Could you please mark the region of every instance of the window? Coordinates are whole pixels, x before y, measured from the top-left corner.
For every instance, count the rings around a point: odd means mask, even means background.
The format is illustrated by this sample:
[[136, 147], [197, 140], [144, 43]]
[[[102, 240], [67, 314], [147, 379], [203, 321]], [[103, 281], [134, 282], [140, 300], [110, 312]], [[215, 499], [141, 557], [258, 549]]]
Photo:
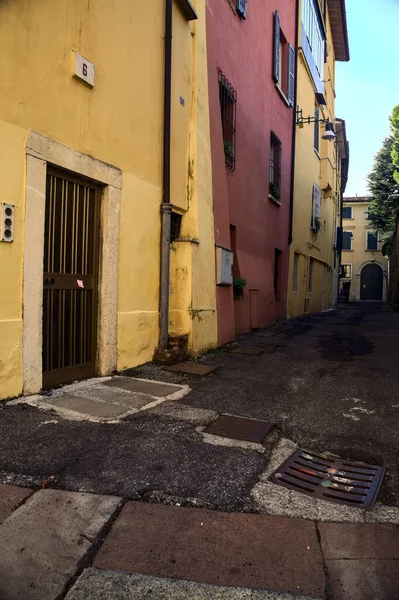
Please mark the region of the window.
[[182, 215], [178, 214], [179, 213], [172, 212], [171, 215], [171, 222], [170, 241], [171, 243], [175, 241], [180, 238]]
[[221, 114], [224, 148], [225, 160], [226, 166], [233, 171], [235, 170], [236, 152], [236, 111], [237, 93], [230, 83], [219, 69], [218, 78], [219, 76], [219, 95]]
[[317, 152], [319, 152], [319, 141], [320, 137], [319, 126], [319, 109], [318, 105], [315, 105], [314, 115], [315, 119], [314, 126], [314, 147]]
[[378, 233], [369, 231], [367, 231], [367, 238], [366, 248], [367, 250], [376, 251], [378, 250]]
[[312, 208], [312, 212], [311, 227], [314, 231], [318, 231], [320, 228], [320, 213], [321, 193], [321, 189], [318, 185], [314, 183], [313, 185]]
[[353, 232], [343, 231], [342, 236], [342, 250], [344, 250], [348, 251], [352, 250], [353, 236]]
[[310, 71], [318, 92], [323, 93], [324, 66], [326, 50], [325, 42], [326, 38], [322, 18], [317, 0], [303, 0], [302, 5], [302, 48]]
[[352, 277], [352, 265], [350, 264], [343, 264], [341, 265], [342, 269], [342, 277], [344, 278], [351, 279]]
[[313, 266], [314, 260], [310, 258], [309, 260], [309, 264], [308, 283], [308, 292], [312, 292], [313, 284]]
[[274, 266], [274, 286], [275, 296], [278, 296], [280, 291], [279, 288], [280, 280], [279, 282], [280, 269], [280, 265], [282, 252], [278, 249], [276, 247], [275, 251]]
[[293, 274], [292, 291], [298, 291], [298, 265], [299, 255], [296, 253], [294, 253], [293, 270]]
[[281, 182], [281, 158], [282, 146], [281, 142], [277, 136], [271, 131], [270, 148], [270, 164], [269, 187], [270, 194], [277, 200], [280, 200], [281, 196], [280, 184]]
[[291, 107], [294, 105], [295, 79], [295, 50], [287, 41], [281, 29], [278, 10], [274, 14], [273, 53], [273, 79], [285, 97]]
[[353, 208], [348, 206], [344, 206], [342, 209], [342, 215], [343, 219], [352, 219], [353, 217]]

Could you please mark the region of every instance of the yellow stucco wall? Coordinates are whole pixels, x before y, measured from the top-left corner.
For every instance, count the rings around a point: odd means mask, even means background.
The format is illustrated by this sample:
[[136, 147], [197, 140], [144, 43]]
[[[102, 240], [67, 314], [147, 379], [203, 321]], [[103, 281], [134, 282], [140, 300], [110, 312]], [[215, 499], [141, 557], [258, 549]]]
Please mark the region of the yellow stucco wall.
[[[334, 243], [337, 211], [339, 206], [340, 179], [337, 168], [337, 159], [335, 143], [320, 139], [325, 127], [320, 123], [320, 138], [319, 153], [314, 150], [314, 127], [312, 123], [297, 127], [296, 141], [294, 191], [293, 236], [290, 252], [290, 263], [288, 284], [287, 317], [299, 316], [305, 312], [317, 312], [331, 307], [336, 290], [337, 274], [337, 266], [334, 261]], [[306, 60], [300, 47], [298, 54], [297, 104], [303, 112], [303, 117], [314, 116], [316, 89], [307, 66]], [[335, 120], [335, 59], [329, 18], [327, 13], [326, 29], [329, 52], [327, 61], [324, 65], [325, 95], [327, 106], [320, 106], [320, 118]], [[316, 234], [311, 229], [312, 207], [312, 194], [314, 182], [322, 189], [320, 212], [321, 230]], [[298, 282], [297, 291], [293, 290], [294, 255], [298, 255]], [[309, 291], [309, 261], [313, 259], [312, 291]], [[299, 19], [299, 40], [301, 40], [301, 19]], [[302, 12], [301, 5], [299, 9], [300, 16]]]
[[[92, 3], [87, 0], [19, 0], [4, 0], [0, 5], [0, 69], [2, 76], [0, 103], [0, 170], [4, 200], [16, 205], [15, 240], [13, 244], [0, 244], [0, 273], [3, 277], [0, 303], [0, 398], [19, 394], [22, 390], [21, 358], [23, 237], [25, 190], [25, 144], [30, 131], [36, 131], [78, 151], [115, 166], [122, 171], [122, 187], [118, 298], [118, 370], [151, 360], [158, 338], [160, 205], [162, 197], [163, 69], [164, 45], [164, 1], [159, 0], [143, 3], [121, 0], [116, 4], [101, 0]], [[171, 200], [182, 211], [184, 228], [200, 242], [196, 246], [187, 243], [179, 262], [190, 272], [189, 289], [182, 285], [179, 301], [189, 317], [177, 325], [171, 311], [171, 333], [178, 329], [190, 335], [191, 351], [197, 351], [216, 344], [215, 286], [210, 283], [203, 284], [205, 271], [212, 276], [214, 261], [210, 154], [200, 155], [209, 145], [208, 97], [206, 69], [205, 0], [199, 0], [195, 3], [200, 20], [188, 23], [175, 2], [173, 9], [172, 164]], [[93, 90], [73, 77], [73, 50], [95, 63], [95, 84]], [[199, 329], [190, 312], [194, 308], [208, 312]], [[188, 198], [190, 163], [195, 165], [191, 178], [192, 205]], [[172, 259], [171, 290], [178, 278]]]
[[[362, 267], [372, 261], [379, 265], [387, 274], [388, 268], [388, 262], [381, 252], [381, 242], [379, 242], [379, 251], [372, 251], [366, 250], [366, 231], [375, 231], [367, 217], [368, 202], [348, 202], [344, 200], [343, 206], [352, 207], [352, 219], [343, 219], [343, 230], [353, 233], [352, 246], [352, 250], [348, 251], [342, 249], [342, 256], [341, 261], [342, 265], [348, 264], [352, 266], [352, 279], [346, 278], [341, 279], [341, 288], [343, 282], [351, 281], [350, 296], [350, 300], [360, 300], [360, 277]], [[384, 288], [383, 293], [386, 299], [387, 276], [385, 274], [384, 281]]]

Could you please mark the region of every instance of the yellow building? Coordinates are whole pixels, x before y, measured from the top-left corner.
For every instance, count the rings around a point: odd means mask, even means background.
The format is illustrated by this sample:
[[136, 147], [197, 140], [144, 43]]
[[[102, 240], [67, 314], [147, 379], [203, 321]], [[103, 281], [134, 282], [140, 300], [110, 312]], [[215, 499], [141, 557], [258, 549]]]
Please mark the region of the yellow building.
[[[349, 50], [344, 0], [301, 0], [299, 10], [297, 76], [297, 120], [295, 148], [295, 168], [293, 198], [293, 213], [288, 290], [288, 316], [293, 317], [309, 312], [321, 311], [335, 305], [338, 289], [338, 279], [337, 222], [341, 196], [345, 185], [349, 155], [344, 121], [335, 118], [335, 61], [349, 61]], [[331, 136], [331, 130], [335, 132], [335, 138], [331, 141], [322, 138], [326, 133]]]
[[342, 224], [343, 228], [342, 241], [342, 254], [341, 261], [342, 267], [340, 288], [344, 288], [350, 283], [349, 300], [387, 300], [387, 284], [388, 262], [381, 252], [381, 240], [379, 235], [372, 226], [369, 218], [368, 209], [369, 197], [344, 197], [342, 212]]
[[[150, 2], [69, 0], [5, 1], [0, 3], [0, 59], [1, 81], [0, 108], [0, 176], [2, 181], [0, 255], [0, 398], [38, 392], [42, 387], [93, 375], [104, 375], [149, 361], [159, 343], [160, 287], [170, 299], [169, 313], [161, 314], [170, 336], [187, 336], [190, 355], [216, 344], [214, 251], [205, 26], [205, 0], [154, 0]], [[160, 286], [161, 203], [168, 199], [168, 172], [171, 176], [170, 201], [163, 211], [166, 225], [172, 220], [170, 281]], [[168, 58], [165, 47], [171, 39], [165, 23], [173, 27], [170, 104], [171, 115], [170, 170], [162, 158], [170, 137], [164, 135]], [[163, 264], [168, 275], [169, 243], [163, 247]], [[168, 7], [172, 11], [170, 20], [164, 18]]]

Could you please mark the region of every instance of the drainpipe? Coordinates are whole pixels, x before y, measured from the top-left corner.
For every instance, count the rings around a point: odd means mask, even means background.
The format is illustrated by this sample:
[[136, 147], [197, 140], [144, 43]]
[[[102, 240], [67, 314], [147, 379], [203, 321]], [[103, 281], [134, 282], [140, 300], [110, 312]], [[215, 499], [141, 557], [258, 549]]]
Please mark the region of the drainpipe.
[[288, 244], [292, 243], [293, 218], [294, 202], [294, 186], [295, 166], [296, 144], [296, 136], [297, 132], [296, 119], [297, 102], [298, 80], [298, 53], [299, 31], [299, 0], [297, 0], [296, 3], [295, 34], [295, 50], [296, 54], [295, 67], [295, 81], [294, 100], [293, 115], [292, 138], [291, 168], [290, 197], [289, 229]]
[[164, 67], [164, 121], [163, 144], [163, 194], [161, 208], [161, 246], [160, 269], [160, 322], [159, 347], [165, 349], [168, 347], [169, 333], [168, 322], [169, 324], [169, 293], [170, 271], [170, 240], [171, 218], [172, 207], [170, 201], [170, 160], [171, 146], [170, 142], [171, 132], [171, 90], [172, 68], [172, 4], [173, 0], [165, 0], [165, 44]]

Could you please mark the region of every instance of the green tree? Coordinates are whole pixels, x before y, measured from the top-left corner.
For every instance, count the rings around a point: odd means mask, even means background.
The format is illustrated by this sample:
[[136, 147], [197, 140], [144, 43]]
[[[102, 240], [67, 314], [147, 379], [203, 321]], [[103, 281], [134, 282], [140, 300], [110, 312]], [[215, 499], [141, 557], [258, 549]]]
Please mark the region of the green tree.
[[[393, 110], [390, 119], [391, 128], [393, 139], [392, 152], [391, 154], [393, 163], [396, 169], [399, 169], [399, 104]], [[399, 170], [394, 170], [394, 178], [399, 185]]]
[[371, 217], [372, 225], [382, 234], [383, 242], [383, 252], [388, 255], [392, 238], [395, 231], [397, 210], [399, 203], [399, 187], [394, 177], [395, 168], [392, 156], [394, 145], [394, 138], [390, 136], [384, 139], [382, 146], [375, 158], [373, 167], [368, 177], [368, 185], [371, 196], [371, 201], [369, 205], [369, 213]]

